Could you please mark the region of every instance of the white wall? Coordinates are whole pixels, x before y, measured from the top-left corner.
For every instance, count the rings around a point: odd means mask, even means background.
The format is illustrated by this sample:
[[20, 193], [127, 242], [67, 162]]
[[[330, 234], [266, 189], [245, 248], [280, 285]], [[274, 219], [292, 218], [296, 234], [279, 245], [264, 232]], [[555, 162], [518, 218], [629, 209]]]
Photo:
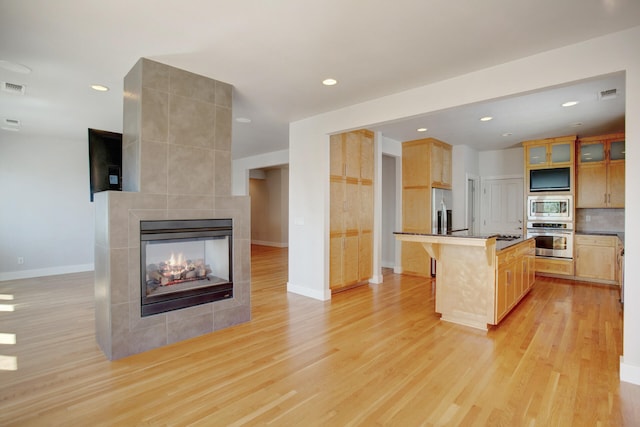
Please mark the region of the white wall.
[[249, 188], [249, 194], [251, 198], [251, 238], [252, 244], [280, 247], [288, 247], [288, 168], [272, 168], [266, 170], [262, 169], [250, 171]]
[[479, 172], [478, 157], [479, 153], [474, 149], [468, 146], [462, 145], [452, 147], [452, 185], [453, 189], [452, 194], [453, 198], [452, 217], [452, 229], [458, 229], [465, 228], [467, 177], [479, 177]]
[[[94, 207], [90, 201], [88, 155], [88, 139], [66, 140], [51, 137], [29, 138], [18, 132], [0, 131], [0, 280], [4, 280], [92, 270], [94, 259]], [[18, 264], [18, 257], [24, 258], [24, 264]]]
[[273, 152], [234, 160], [232, 162], [232, 195], [249, 195], [249, 174], [252, 169], [259, 169], [274, 166], [285, 165], [289, 164], [289, 150], [282, 150]]
[[396, 240], [393, 235], [393, 231], [400, 231], [396, 229], [396, 158], [388, 155], [382, 155], [382, 180], [381, 184], [382, 190], [382, 235], [381, 240], [382, 244], [381, 253], [382, 259], [381, 263], [382, 267], [395, 268], [395, 252]]
[[521, 146], [516, 148], [502, 150], [484, 151], [479, 153], [479, 173], [483, 178], [494, 177], [523, 177], [524, 171], [524, 151]]
[[[640, 38], [640, 26], [629, 30], [546, 52], [422, 87], [366, 102], [298, 121], [290, 124], [290, 224], [289, 280], [288, 287], [290, 291], [320, 299], [330, 299], [328, 272], [329, 244], [328, 240], [329, 196], [328, 185], [329, 163], [329, 134], [354, 129], [363, 128], [380, 123], [490, 99], [526, 92], [615, 72], [626, 69], [626, 120], [627, 162], [640, 164], [640, 57], [637, 53], [637, 42]], [[640, 384], [640, 339], [631, 325], [640, 324], [640, 287], [632, 286], [640, 281], [640, 264], [627, 262], [626, 267], [627, 283], [625, 298], [624, 358], [621, 364], [621, 378]], [[640, 198], [632, 197], [632, 186], [627, 186], [625, 231], [627, 259], [638, 259], [640, 251]], [[640, 182], [640, 167], [626, 167], [626, 182]]]

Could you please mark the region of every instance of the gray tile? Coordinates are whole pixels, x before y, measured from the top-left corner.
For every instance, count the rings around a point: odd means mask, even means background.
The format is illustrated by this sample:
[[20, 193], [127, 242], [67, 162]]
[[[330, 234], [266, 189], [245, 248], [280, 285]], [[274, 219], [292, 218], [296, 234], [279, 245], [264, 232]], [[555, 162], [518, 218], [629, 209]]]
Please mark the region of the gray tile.
[[226, 310], [222, 309], [220, 310], [214, 309], [214, 330], [218, 330], [239, 324], [251, 320], [251, 311], [250, 306], [241, 306]]
[[189, 98], [195, 99], [209, 103], [214, 105], [216, 93], [216, 81], [212, 79], [190, 72], [176, 68], [171, 68], [170, 73], [170, 93]]
[[213, 195], [201, 195], [197, 195], [193, 196], [187, 195], [168, 195], [168, 209], [182, 209], [189, 208], [187, 209], [208, 210], [213, 210], [214, 204], [214, 199]]
[[168, 322], [167, 327], [168, 332], [167, 337], [167, 343], [174, 343], [198, 336], [213, 332], [213, 312], [208, 313], [177, 320], [173, 322]]
[[129, 301], [129, 281], [128, 276], [129, 252], [128, 248], [110, 249], [110, 298], [111, 304], [126, 303]]
[[169, 92], [169, 85], [170, 71], [173, 67], [145, 58], [141, 59], [142, 65], [142, 83], [144, 87], [153, 89], [164, 92]]
[[169, 114], [169, 125], [170, 131], [169, 138], [169, 142], [173, 144], [193, 146], [214, 149], [215, 127], [215, 108], [214, 104], [208, 103], [195, 99], [188, 98], [176, 95], [171, 95], [170, 109]]
[[167, 194], [168, 148], [168, 143], [159, 143], [148, 141], [143, 141], [141, 152], [140, 173], [140, 190], [145, 193], [158, 194]]
[[231, 196], [231, 153], [226, 151], [215, 150], [214, 155], [215, 155], [214, 178], [214, 192], [216, 196]]
[[220, 81], [216, 81], [216, 102], [215, 100], [216, 105], [224, 107], [231, 109], [232, 108], [232, 104], [233, 86], [229, 84]]
[[143, 142], [147, 140], [157, 142], [168, 142], [169, 94], [148, 88], [143, 88], [141, 102], [142, 106], [141, 115], [141, 132], [140, 137]]
[[168, 193], [172, 195], [182, 195], [211, 194], [211, 190], [213, 183], [213, 172], [214, 158], [213, 151], [196, 147], [180, 146], [171, 144], [169, 147], [168, 180]]
[[230, 108], [216, 106], [215, 111], [215, 149], [229, 152], [231, 151], [232, 133], [232, 112]]
[[137, 329], [133, 331], [129, 334], [129, 354], [136, 354], [163, 346], [168, 344], [167, 335], [167, 324], [162, 324], [160, 325], [155, 325], [149, 328]]

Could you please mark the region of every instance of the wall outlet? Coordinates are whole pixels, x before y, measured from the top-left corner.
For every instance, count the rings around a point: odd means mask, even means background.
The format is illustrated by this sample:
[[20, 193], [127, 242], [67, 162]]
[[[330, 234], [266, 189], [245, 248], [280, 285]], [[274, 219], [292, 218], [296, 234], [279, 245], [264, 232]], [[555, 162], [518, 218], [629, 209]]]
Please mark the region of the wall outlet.
[[23, 265], [24, 263], [24, 257], [19, 257], [17, 258], [17, 262], [19, 265]]
[[590, 215], [586, 215], [585, 218], [586, 222], [590, 222], [591, 221], [591, 217]]

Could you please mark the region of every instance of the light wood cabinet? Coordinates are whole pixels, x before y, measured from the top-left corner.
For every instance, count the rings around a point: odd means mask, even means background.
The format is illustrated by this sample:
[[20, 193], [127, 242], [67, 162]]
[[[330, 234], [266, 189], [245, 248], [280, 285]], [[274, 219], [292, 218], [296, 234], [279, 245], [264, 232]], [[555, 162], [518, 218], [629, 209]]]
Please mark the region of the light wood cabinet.
[[575, 276], [579, 279], [589, 279], [611, 283], [617, 283], [618, 244], [619, 240], [616, 236], [590, 235], [575, 235]]
[[625, 172], [625, 133], [617, 133], [593, 137], [583, 138], [578, 142], [577, 191], [576, 207], [581, 208], [624, 208]]
[[372, 275], [373, 253], [373, 168], [374, 162], [373, 133], [365, 129], [331, 136], [330, 143], [330, 289], [334, 292], [367, 282]]
[[431, 184], [433, 188], [452, 189], [452, 148], [449, 144], [433, 139], [430, 140], [431, 146], [431, 171]]
[[574, 276], [574, 260], [570, 259], [563, 260], [540, 257], [536, 257], [535, 262], [535, 271], [538, 273], [545, 273], [553, 275], [559, 275]]
[[[452, 180], [452, 147], [448, 144], [433, 138], [420, 139], [402, 143], [402, 216], [403, 232], [430, 233], [432, 228], [431, 207], [432, 188], [441, 188], [450, 189]], [[403, 273], [425, 277], [430, 277], [430, 259], [419, 243], [411, 242], [402, 242], [401, 264]]]
[[[403, 231], [418, 233], [431, 233], [431, 193], [430, 176], [431, 149], [430, 140], [424, 139], [415, 141], [403, 142], [402, 147], [402, 217]], [[401, 263], [403, 273], [425, 277], [430, 277], [430, 258], [420, 243], [404, 241], [401, 247]]]
[[522, 143], [525, 151], [524, 155], [526, 190], [529, 194], [530, 182], [530, 170], [535, 169], [562, 168], [570, 167], [570, 175], [572, 178], [570, 184], [570, 192], [573, 193], [574, 185], [573, 181], [574, 161], [574, 156], [576, 136], [570, 135], [561, 137], [549, 138], [541, 140], [536, 140], [526, 141]]
[[535, 271], [534, 267], [535, 253], [535, 241], [531, 239], [522, 243], [496, 253], [496, 281], [495, 304], [495, 325], [529, 292], [532, 287], [535, 280]]
[[527, 168], [547, 168], [573, 166], [574, 160], [574, 147], [576, 135], [567, 136], [528, 141], [524, 142], [525, 152], [525, 162]]

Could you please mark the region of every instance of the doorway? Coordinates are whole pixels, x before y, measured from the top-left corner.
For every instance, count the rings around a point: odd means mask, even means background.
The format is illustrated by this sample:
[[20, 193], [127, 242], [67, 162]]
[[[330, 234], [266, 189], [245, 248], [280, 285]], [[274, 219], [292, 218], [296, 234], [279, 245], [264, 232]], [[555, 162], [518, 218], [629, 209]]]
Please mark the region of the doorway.
[[479, 199], [479, 177], [467, 174], [467, 179], [465, 205], [465, 228], [468, 229], [468, 234], [471, 235], [479, 234], [478, 220], [479, 216], [479, 208], [480, 204]]

